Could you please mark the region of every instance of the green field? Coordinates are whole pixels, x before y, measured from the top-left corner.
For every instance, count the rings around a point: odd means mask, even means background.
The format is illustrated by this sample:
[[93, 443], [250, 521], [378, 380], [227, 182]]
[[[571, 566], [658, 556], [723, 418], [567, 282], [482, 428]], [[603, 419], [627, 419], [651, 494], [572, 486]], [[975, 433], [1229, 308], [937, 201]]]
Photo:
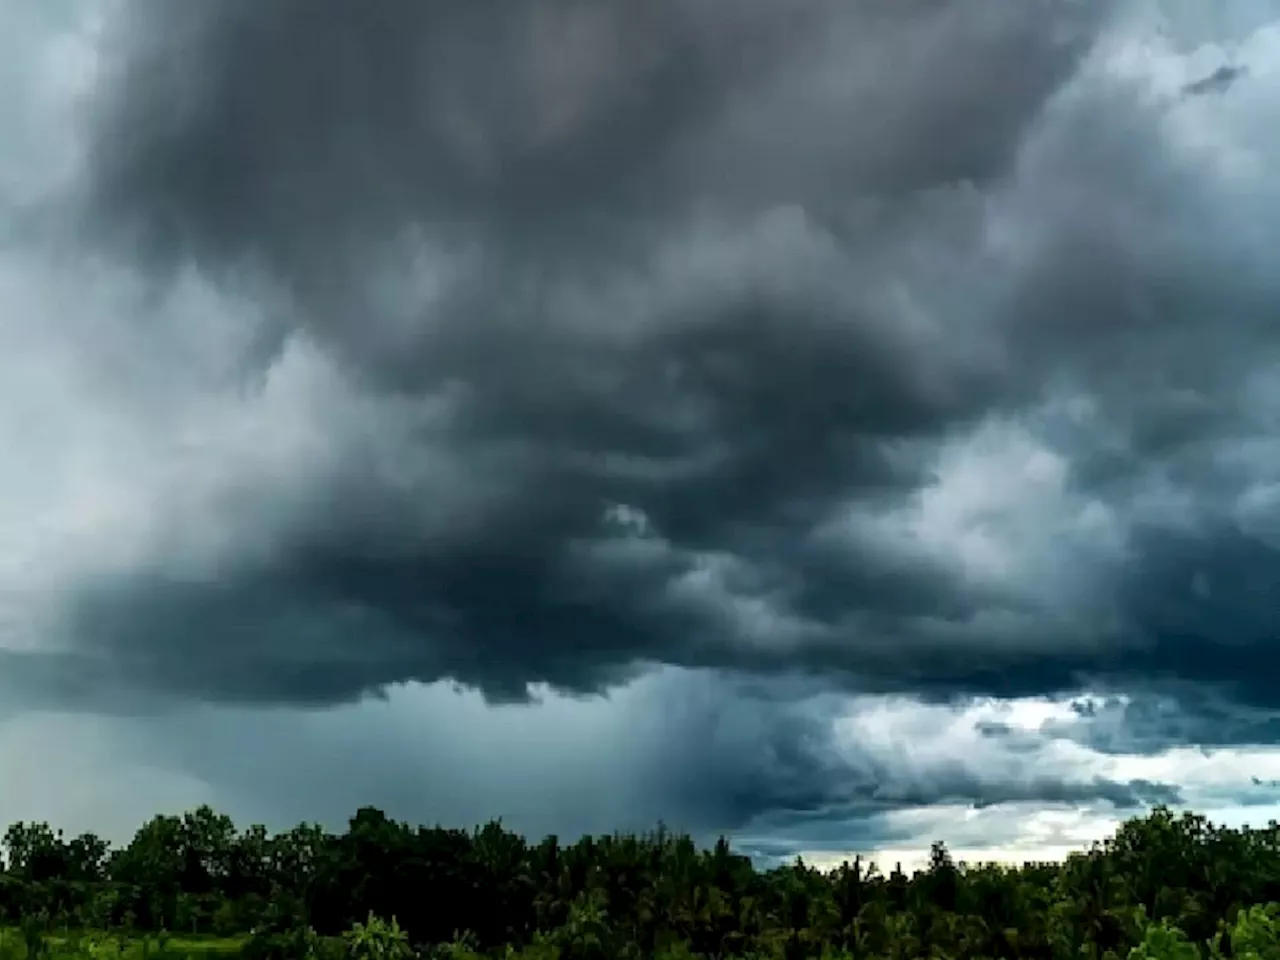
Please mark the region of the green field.
[[0, 928], [0, 960], [52, 960], [90, 958], [94, 960], [181, 960], [187, 958], [235, 957], [240, 955], [247, 941], [245, 937], [232, 938], [142, 935], [130, 936], [94, 931], [72, 931], [45, 933], [29, 939], [19, 927]]

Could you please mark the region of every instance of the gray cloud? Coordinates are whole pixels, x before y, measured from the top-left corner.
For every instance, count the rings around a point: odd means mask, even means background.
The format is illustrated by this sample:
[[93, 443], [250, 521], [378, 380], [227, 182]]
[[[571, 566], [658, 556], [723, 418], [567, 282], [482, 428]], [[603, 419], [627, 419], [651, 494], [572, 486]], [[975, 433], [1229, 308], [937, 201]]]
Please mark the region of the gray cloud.
[[1184, 89], [1188, 96], [1198, 96], [1224, 92], [1247, 72], [1242, 68], [1224, 65], [1215, 70], [1212, 74], [1200, 80], [1188, 84]]
[[[1249, 113], [1273, 93], [1263, 63], [1211, 98], [1181, 96], [1206, 70], [1164, 51], [1179, 76], [1137, 72], [1123, 56], [1132, 7], [1095, 3], [910, 3], [528, 2], [515, 13], [487, 3], [226, 3], [197, 9], [136, 0], [121, 5], [101, 47], [81, 180], [57, 211], [77, 235], [58, 250], [127, 276], [137, 314], [110, 329], [140, 377], [113, 389], [111, 412], [146, 427], [137, 456], [174, 469], [114, 466], [145, 493], [148, 522], [125, 560], [101, 550], [68, 571], [47, 620], [58, 643], [4, 653], [7, 681], [32, 698], [112, 710], [149, 696], [240, 703], [332, 703], [405, 681], [456, 678], [499, 700], [522, 699], [530, 682], [584, 693], [621, 685], [655, 664], [819, 675], [861, 691], [1014, 695], [1161, 679], [1214, 684], [1234, 700], [1265, 703], [1274, 648], [1264, 599], [1280, 572], [1272, 506], [1276, 280], [1274, 196], [1256, 166], [1276, 151]], [[777, 763], [803, 767], [770, 805], [807, 809], [860, 793], [802, 745], [807, 731], [780, 724]], [[885, 803], [1103, 793], [1122, 806], [1154, 794], [1138, 784], [998, 788], [958, 774]], [[788, 777], [744, 777], [743, 795], [767, 795]], [[205, 427], [223, 407], [236, 409], [235, 429]]]
[[[1202, 685], [1182, 683], [1163, 690], [1157, 685], [1129, 693], [1086, 698], [1075, 703], [1075, 717], [1049, 721], [1042, 727], [1045, 734], [1067, 738], [1103, 753], [1153, 755], [1180, 745], [1194, 744], [1205, 750], [1274, 744], [1280, 740], [1280, 713], [1274, 707], [1243, 706]], [[993, 736], [1004, 735], [999, 729], [992, 729]]]
[[[447, 684], [396, 686], [384, 700], [313, 711], [221, 706], [169, 710], [161, 718], [48, 716], [30, 711], [0, 725], [0, 757], [16, 769], [31, 770], [42, 752], [65, 757], [67, 770], [88, 770], [111, 809], [95, 814], [70, 772], [46, 780], [34, 775], [4, 796], [5, 816], [50, 817], [72, 828], [108, 829], [119, 840], [156, 811], [210, 801], [239, 820], [284, 828], [303, 818], [339, 827], [357, 806], [372, 803], [413, 822], [474, 823], [494, 816], [530, 836], [650, 828], [659, 820], [706, 840], [726, 831], [742, 848], [764, 856], [823, 850], [836, 852], [982, 837], [999, 811], [1077, 810], [1104, 816], [1128, 813], [1157, 800], [1181, 800], [1182, 785], [1158, 784], [1055, 752], [1055, 735], [1042, 735], [1030, 753], [979, 737], [960, 709], [899, 702], [886, 709], [879, 697], [859, 701], [794, 686], [785, 697], [769, 696], [724, 676], [664, 668], [604, 698], [567, 698], [544, 692], [540, 704], [487, 705], [475, 691], [451, 689]], [[1252, 789], [1246, 775], [1238, 788], [1243, 796]]]

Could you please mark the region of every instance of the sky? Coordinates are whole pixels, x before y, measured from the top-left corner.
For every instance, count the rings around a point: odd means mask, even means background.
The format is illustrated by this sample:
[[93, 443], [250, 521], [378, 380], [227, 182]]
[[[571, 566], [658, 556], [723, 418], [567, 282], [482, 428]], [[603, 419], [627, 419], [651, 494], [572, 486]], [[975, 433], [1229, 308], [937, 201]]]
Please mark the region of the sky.
[[365, 803], [414, 822], [472, 825], [494, 817], [531, 836], [669, 827], [731, 840], [753, 856], [832, 863], [855, 852], [912, 865], [940, 838], [962, 859], [1046, 859], [1089, 843], [1157, 802], [1196, 809], [1230, 825], [1279, 817], [1280, 378], [1280, 3], [1275, 0], [649, 0], [285, 0], [176, 4], [162, 0], [0, 1], [0, 769], [0, 821], [36, 819], [125, 841], [146, 817], [210, 802], [242, 823], [339, 825]]

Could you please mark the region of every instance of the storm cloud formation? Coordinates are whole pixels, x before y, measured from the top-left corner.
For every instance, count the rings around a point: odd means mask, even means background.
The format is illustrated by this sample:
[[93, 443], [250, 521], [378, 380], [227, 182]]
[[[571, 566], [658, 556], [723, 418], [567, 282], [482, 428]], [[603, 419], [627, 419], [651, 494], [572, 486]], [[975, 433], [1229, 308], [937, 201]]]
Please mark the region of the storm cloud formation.
[[0, 9], [0, 456], [0, 768], [0, 819], [35, 818], [124, 840], [144, 817], [208, 801], [244, 822], [341, 824], [362, 803], [414, 821], [467, 825], [493, 816], [530, 835], [670, 826], [768, 858], [875, 852], [910, 863], [941, 838], [963, 859], [1058, 856], [1154, 802], [1190, 805], [1229, 823], [1280, 815], [1271, 605], [1277, 583], [1276, 190], [1280, 9], [1272, 0], [1099, 2], [750, 0], [430, 2], [70, 0]]
[[[131, 270], [135, 302], [206, 288], [200, 334], [122, 321], [122, 337], [192, 366], [117, 387], [119, 404], [156, 405], [179, 378], [244, 407], [235, 441], [192, 433], [186, 407], [152, 412], [166, 448], [202, 444], [219, 469], [196, 485], [169, 478], [135, 547], [76, 568], [75, 587], [41, 623], [59, 646], [5, 654], [9, 683], [75, 703], [159, 690], [179, 698], [270, 703], [341, 702], [401, 681], [457, 679], [496, 700], [523, 699], [530, 683], [584, 693], [621, 685], [656, 664], [819, 676], [861, 692], [1016, 696], [1149, 681], [1212, 683], [1241, 704], [1272, 704], [1280, 533], [1277, 517], [1277, 204], [1268, 164], [1278, 145], [1247, 116], [1276, 91], [1266, 65], [1202, 63], [1178, 74], [1177, 40], [1132, 4], [1011, 0], [985, 3], [694, 0], [489, 2], [238, 0], [199, 5], [127, 0], [108, 19], [86, 120], [82, 175], [60, 214], [102, 271]], [[1183, 92], [1225, 69], [1235, 80], [1208, 97]]]

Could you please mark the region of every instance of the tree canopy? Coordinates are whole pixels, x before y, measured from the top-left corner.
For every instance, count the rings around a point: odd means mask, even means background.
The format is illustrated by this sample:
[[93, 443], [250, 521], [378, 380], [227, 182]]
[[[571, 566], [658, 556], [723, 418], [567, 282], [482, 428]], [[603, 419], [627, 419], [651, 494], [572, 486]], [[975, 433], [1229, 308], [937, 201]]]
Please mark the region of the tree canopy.
[[259, 825], [239, 830], [229, 818], [203, 806], [181, 816], [155, 816], [117, 849], [91, 834], [70, 838], [42, 823], [15, 823], [2, 838], [6, 869], [0, 877], [0, 923], [17, 924], [36, 918], [65, 927], [228, 935], [253, 933], [255, 944], [282, 943], [301, 930], [311, 937], [386, 937], [406, 950], [546, 957], [835, 957], [1021, 960], [1097, 960], [1205, 955], [1277, 957], [1274, 914], [1256, 905], [1280, 902], [1280, 825], [1235, 830], [1162, 807], [1122, 825], [1114, 836], [1060, 862], [1010, 865], [956, 863], [943, 843], [934, 844], [928, 867], [909, 876], [899, 869], [885, 873], [857, 858], [825, 872], [801, 862], [761, 869], [722, 839], [709, 849], [660, 828], [649, 834], [528, 841], [495, 821], [473, 830], [410, 826], [371, 808], [360, 809], [341, 833], [307, 823], [274, 835]]

